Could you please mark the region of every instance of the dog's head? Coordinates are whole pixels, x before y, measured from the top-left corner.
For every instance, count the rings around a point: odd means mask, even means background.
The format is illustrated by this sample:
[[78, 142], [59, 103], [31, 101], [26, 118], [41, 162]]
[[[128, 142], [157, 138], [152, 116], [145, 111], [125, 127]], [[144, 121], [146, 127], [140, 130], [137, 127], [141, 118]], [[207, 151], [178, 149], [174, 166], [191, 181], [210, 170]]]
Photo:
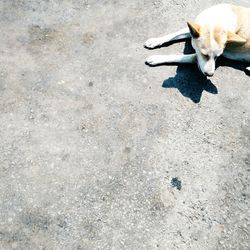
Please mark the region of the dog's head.
[[196, 52], [197, 56], [197, 61], [199, 68], [204, 75], [209, 76], [213, 76], [215, 71], [215, 63], [217, 58], [222, 55], [226, 45], [231, 43], [240, 45], [246, 43], [246, 40], [234, 33], [225, 30], [220, 27], [203, 27], [195, 23], [187, 22], [191, 34], [192, 40], [192, 45]]

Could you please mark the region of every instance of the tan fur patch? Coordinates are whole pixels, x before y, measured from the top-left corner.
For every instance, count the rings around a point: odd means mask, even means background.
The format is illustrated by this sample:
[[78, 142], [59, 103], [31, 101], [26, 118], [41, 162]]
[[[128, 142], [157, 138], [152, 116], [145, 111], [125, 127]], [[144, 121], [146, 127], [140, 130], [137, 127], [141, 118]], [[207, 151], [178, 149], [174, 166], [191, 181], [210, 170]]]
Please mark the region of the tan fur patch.
[[[217, 43], [219, 47], [223, 48], [223, 40], [225, 44], [225, 37], [222, 36], [226, 34], [223, 34], [223, 32], [222, 28], [218, 27], [216, 27], [212, 30], [208, 27], [205, 26], [201, 28], [201, 35], [203, 39], [203, 43], [206, 48], [210, 48], [211, 47], [213, 42], [215, 42]], [[211, 30], [214, 33], [212, 34], [211, 35]], [[212, 41], [211, 39], [212, 37]]]
[[221, 27], [215, 27], [213, 36], [215, 41], [221, 49], [222, 47], [223, 49], [225, 42], [226, 38], [226, 34]]
[[200, 32], [201, 36], [203, 39], [203, 45], [207, 48], [209, 48], [211, 46], [210, 33], [209, 27], [203, 26], [202, 28], [201, 26]]
[[187, 22], [187, 24], [190, 30], [191, 35], [195, 38], [198, 38], [200, 35], [200, 26], [198, 24], [191, 22]]

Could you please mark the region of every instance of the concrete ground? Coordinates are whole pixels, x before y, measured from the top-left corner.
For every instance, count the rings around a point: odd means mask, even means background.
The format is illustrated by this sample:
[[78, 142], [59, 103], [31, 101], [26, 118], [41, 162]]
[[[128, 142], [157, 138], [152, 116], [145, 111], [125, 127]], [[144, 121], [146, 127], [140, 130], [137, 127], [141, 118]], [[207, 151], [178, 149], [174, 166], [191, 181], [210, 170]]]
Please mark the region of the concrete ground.
[[[244, 72], [242, 64], [223, 62], [210, 82], [203, 79], [195, 66], [167, 66], [150, 68], [143, 63], [147, 56], [159, 53], [181, 53], [184, 47], [184, 42], [154, 51], [144, 49], [143, 44], [148, 38], [175, 31], [184, 27], [187, 20], [191, 20], [204, 8], [221, 1], [211, 0], [145, 0], [141, 1], [95, 0], [0, 0], [0, 125], [0, 249], [34, 250], [39, 249], [144, 249], [181, 250], [249, 249], [250, 209], [249, 203], [250, 193], [249, 181], [250, 161], [250, 78]], [[230, 1], [250, 7], [248, 0]]]

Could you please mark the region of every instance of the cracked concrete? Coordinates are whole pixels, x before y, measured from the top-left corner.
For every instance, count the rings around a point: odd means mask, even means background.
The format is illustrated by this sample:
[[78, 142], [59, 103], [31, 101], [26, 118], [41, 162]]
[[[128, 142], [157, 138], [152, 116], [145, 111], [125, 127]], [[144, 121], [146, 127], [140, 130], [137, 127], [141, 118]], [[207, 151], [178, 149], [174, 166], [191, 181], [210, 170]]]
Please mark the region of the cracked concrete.
[[[189, 48], [180, 43], [154, 51], [145, 50], [142, 45], [146, 39], [182, 28], [187, 20], [192, 20], [203, 8], [219, 2], [215, 0], [189, 1], [162, 0], [150, 1], [44, 0], [1, 0], [0, 5], [1, 36], [0, 41], [0, 142], [0, 249], [160, 249], [202, 249], [206, 250], [221, 249], [249, 249], [249, 223], [250, 119], [250, 81], [241, 64], [221, 61], [214, 77], [209, 81], [204, 81], [195, 66], [168, 66], [151, 68], [144, 65], [145, 58], [155, 53], [177, 53]], [[249, 6], [249, 1], [240, 0], [231, 2]]]

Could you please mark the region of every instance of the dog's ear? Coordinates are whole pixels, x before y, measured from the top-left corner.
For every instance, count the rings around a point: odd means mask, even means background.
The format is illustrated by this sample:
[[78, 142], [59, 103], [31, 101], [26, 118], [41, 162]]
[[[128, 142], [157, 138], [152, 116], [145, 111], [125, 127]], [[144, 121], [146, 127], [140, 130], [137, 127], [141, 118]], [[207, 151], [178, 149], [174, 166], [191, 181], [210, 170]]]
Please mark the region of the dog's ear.
[[191, 35], [193, 38], [198, 38], [200, 35], [200, 26], [198, 24], [191, 22], [187, 22], [187, 24], [189, 28]]
[[227, 41], [228, 45], [230, 43], [240, 44], [244, 44], [248, 41], [247, 40], [234, 33], [229, 31], [227, 34]]

